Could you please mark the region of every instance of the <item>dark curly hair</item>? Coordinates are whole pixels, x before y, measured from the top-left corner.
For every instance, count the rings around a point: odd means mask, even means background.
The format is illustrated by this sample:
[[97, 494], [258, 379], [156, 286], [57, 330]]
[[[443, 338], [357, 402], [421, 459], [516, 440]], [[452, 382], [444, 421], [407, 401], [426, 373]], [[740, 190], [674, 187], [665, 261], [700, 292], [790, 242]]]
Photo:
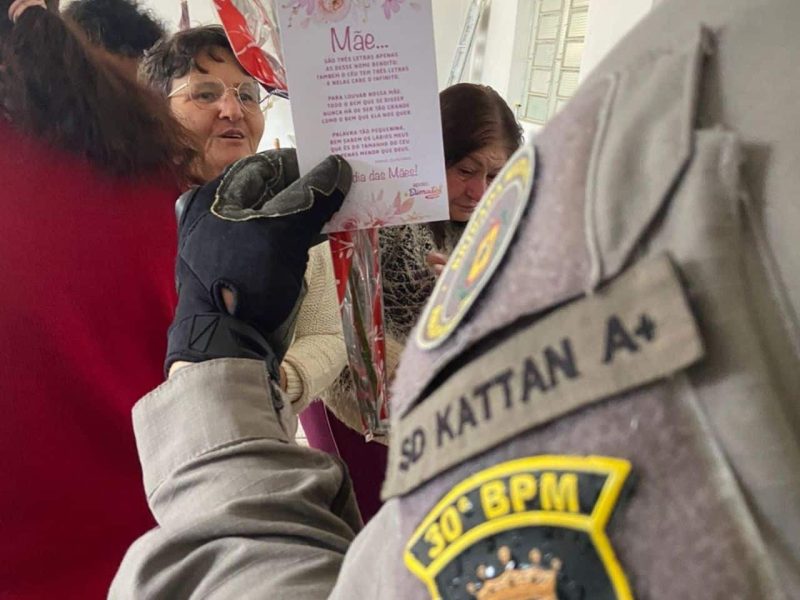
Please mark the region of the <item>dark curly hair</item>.
[[225, 61], [220, 52], [234, 53], [223, 28], [217, 25], [195, 27], [178, 32], [170, 37], [163, 39], [147, 52], [139, 70], [140, 77], [154, 89], [166, 96], [170, 93], [173, 80], [184, 76], [193, 69], [204, 72], [197, 62], [199, 56], [206, 56], [218, 62]]
[[17, 128], [68, 152], [86, 159], [113, 175], [135, 175], [156, 171], [171, 171], [184, 183], [193, 180], [200, 158], [190, 135], [172, 116], [168, 107], [158, 95], [140, 85], [103, 51], [88, 46], [56, 11], [52, 2], [48, 10], [35, 7], [26, 9], [14, 26], [7, 16], [11, 0], [0, 0], [0, 94], [0, 117], [9, 121]]
[[103, 48], [113, 54], [130, 58], [140, 59], [148, 49], [167, 34], [163, 26], [151, 13], [140, 8], [134, 0], [75, 0], [61, 13], [76, 24], [92, 43]]

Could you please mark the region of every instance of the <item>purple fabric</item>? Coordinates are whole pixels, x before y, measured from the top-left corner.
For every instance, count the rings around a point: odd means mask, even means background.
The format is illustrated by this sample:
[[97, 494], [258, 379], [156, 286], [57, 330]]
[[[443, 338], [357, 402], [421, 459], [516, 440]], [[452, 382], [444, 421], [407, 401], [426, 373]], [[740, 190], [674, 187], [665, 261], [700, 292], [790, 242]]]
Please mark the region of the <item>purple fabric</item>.
[[310, 446], [341, 458], [347, 465], [360, 511], [364, 522], [368, 522], [381, 508], [380, 492], [385, 476], [387, 461], [387, 447], [377, 442], [366, 442], [364, 436], [350, 429], [336, 418], [325, 406], [322, 402], [312, 402], [299, 416], [303, 428]]

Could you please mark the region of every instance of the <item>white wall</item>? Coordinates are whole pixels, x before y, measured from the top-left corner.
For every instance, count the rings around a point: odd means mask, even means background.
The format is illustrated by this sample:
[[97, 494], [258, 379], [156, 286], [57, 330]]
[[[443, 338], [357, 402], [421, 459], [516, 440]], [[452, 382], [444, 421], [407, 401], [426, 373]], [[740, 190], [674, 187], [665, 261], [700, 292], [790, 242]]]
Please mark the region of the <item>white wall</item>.
[[614, 45], [656, 4], [659, 0], [590, 0], [587, 27], [586, 44], [582, 60], [580, 77], [581, 81], [593, 69]]
[[[470, 79], [471, 68], [465, 69], [465, 80], [492, 85], [515, 109], [523, 96], [524, 81], [526, 76], [528, 47], [527, 33], [534, 4], [532, 0], [494, 0], [491, 4], [489, 26], [482, 71], [477, 79]], [[582, 59], [581, 79], [596, 66], [605, 55], [659, 0], [590, 0], [586, 45]], [[437, 47], [437, 66], [441, 88], [446, 81], [453, 55], [469, 4], [469, 0], [434, 0], [434, 25]], [[539, 126], [522, 122], [527, 134], [535, 133]], [[437, 14], [448, 16], [437, 19]]]
[[[148, 8], [165, 23], [170, 30], [174, 31], [177, 27], [181, 14], [180, 0], [138, 0], [141, 5]], [[190, 18], [193, 25], [201, 25], [216, 22], [215, 12], [213, 8], [212, 0], [188, 0]]]
[[[509, 82], [511, 61], [518, 0], [494, 0], [491, 4], [485, 50], [481, 75], [474, 82], [490, 85], [505, 95]], [[432, 0], [438, 82], [440, 89], [446, 86], [456, 49], [470, 4], [470, 0]], [[472, 64], [468, 62], [464, 70], [464, 81], [471, 81]]]
[[[515, 34], [518, 28], [527, 24], [527, 18], [519, 18], [520, 12], [526, 12], [520, 4], [531, 0], [494, 0], [491, 4], [488, 37], [485, 52], [483, 72], [478, 82], [490, 85], [504, 95], [514, 88], [512, 78], [517, 76], [519, 65], [511, 62], [521, 60], [514, 52]], [[605, 55], [659, 0], [590, 0], [586, 44], [582, 60], [581, 78], [585, 76]], [[433, 0], [434, 25], [437, 53], [437, 69], [440, 87], [445, 84], [470, 0]], [[467, 68], [464, 75], [469, 75], [471, 69]], [[519, 50], [526, 51], [523, 45]]]
[[490, 16], [482, 77], [480, 82], [491, 86], [502, 95], [507, 94], [511, 72], [511, 63], [513, 55], [514, 42], [517, 13], [517, 0], [496, 0], [490, 4]]
[[432, 11], [434, 27], [434, 37], [436, 52], [437, 77], [440, 89], [445, 86], [449, 75], [455, 52], [470, 2], [469, 0], [432, 0]]

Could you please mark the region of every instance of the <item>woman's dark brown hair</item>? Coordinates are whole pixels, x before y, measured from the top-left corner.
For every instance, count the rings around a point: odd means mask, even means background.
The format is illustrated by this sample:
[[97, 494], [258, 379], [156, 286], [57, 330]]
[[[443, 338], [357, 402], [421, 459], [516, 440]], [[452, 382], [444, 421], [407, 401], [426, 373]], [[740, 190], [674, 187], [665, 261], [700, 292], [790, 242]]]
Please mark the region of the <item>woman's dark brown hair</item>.
[[522, 143], [522, 130], [508, 105], [494, 89], [488, 86], [469, 83], [458, 83], [447, 88], [439, 94], [446, 166], [450, 167], [472, 153], [490, 144], [498, 143], [507, 149], [509, 155], [513, 154]]
[[172, 116], [162, 98], [130, 78], [106, 54], [94, 49], [55, 12], [36, 7], [25, 10], [14, 26], [8, 18], [8, 10], [11, 0], [0, 0], [0, 107], [4, 117], [16, 127], [68, 152], [83, 157], [111, 174], [132, 176], [159, 171], [173, 172], [182, 184], [191, 180], [198, 156], [188, 133]]
[[191, 70], [204, 71], [197, 61], [198, 57], [206, 57], [217, 62], [224, 62], [226, 53], [233, 55], [233, 50], [222, 27], [218, 25], [208, 25], [195, 27], [178, 32], [161, 40], [146, 52], [140, 68], [140, 76], [147, 84], [167, 97], [172, 90], [172, 81], [188, 74]]
[[[510, 157], [522, 144], [522, 130], [509, 106], [495, 90], [488, 86], [469, 83], [459, 83], [449, 87], [439, 93], [445, 160], [445, 166], [449, 168], [477, 150], [496, 143], [504, 147]], [[434, 243], [438, 250], [442, 250], [449, 253], [452, 249], [447, 238], [454, 237], [453, 244], [457, 240], [465, 224], [448, 221], [429, 223], [429, 227], [433, 235]]]

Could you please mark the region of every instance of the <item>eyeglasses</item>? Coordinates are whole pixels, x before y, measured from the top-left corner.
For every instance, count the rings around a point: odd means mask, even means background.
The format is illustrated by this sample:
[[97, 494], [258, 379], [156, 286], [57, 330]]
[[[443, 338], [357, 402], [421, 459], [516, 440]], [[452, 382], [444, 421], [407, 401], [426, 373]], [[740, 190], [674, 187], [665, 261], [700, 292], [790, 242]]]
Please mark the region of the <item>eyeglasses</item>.
[[243, 110], [249, 113], [257, 113], [267, 109], [270, 95], [264, 93], [262, 88], [255, 80], [244, 81], [235, 86], [227, 86], [221, 79], [211, 76], [200, 76], [190, 75], [186, 83], [179, 86], [166, 97], [171, 98], [186, 90], [189, 98], [199, 109], [212, 110], [221, 102], [228, 91], [232, 90]]

